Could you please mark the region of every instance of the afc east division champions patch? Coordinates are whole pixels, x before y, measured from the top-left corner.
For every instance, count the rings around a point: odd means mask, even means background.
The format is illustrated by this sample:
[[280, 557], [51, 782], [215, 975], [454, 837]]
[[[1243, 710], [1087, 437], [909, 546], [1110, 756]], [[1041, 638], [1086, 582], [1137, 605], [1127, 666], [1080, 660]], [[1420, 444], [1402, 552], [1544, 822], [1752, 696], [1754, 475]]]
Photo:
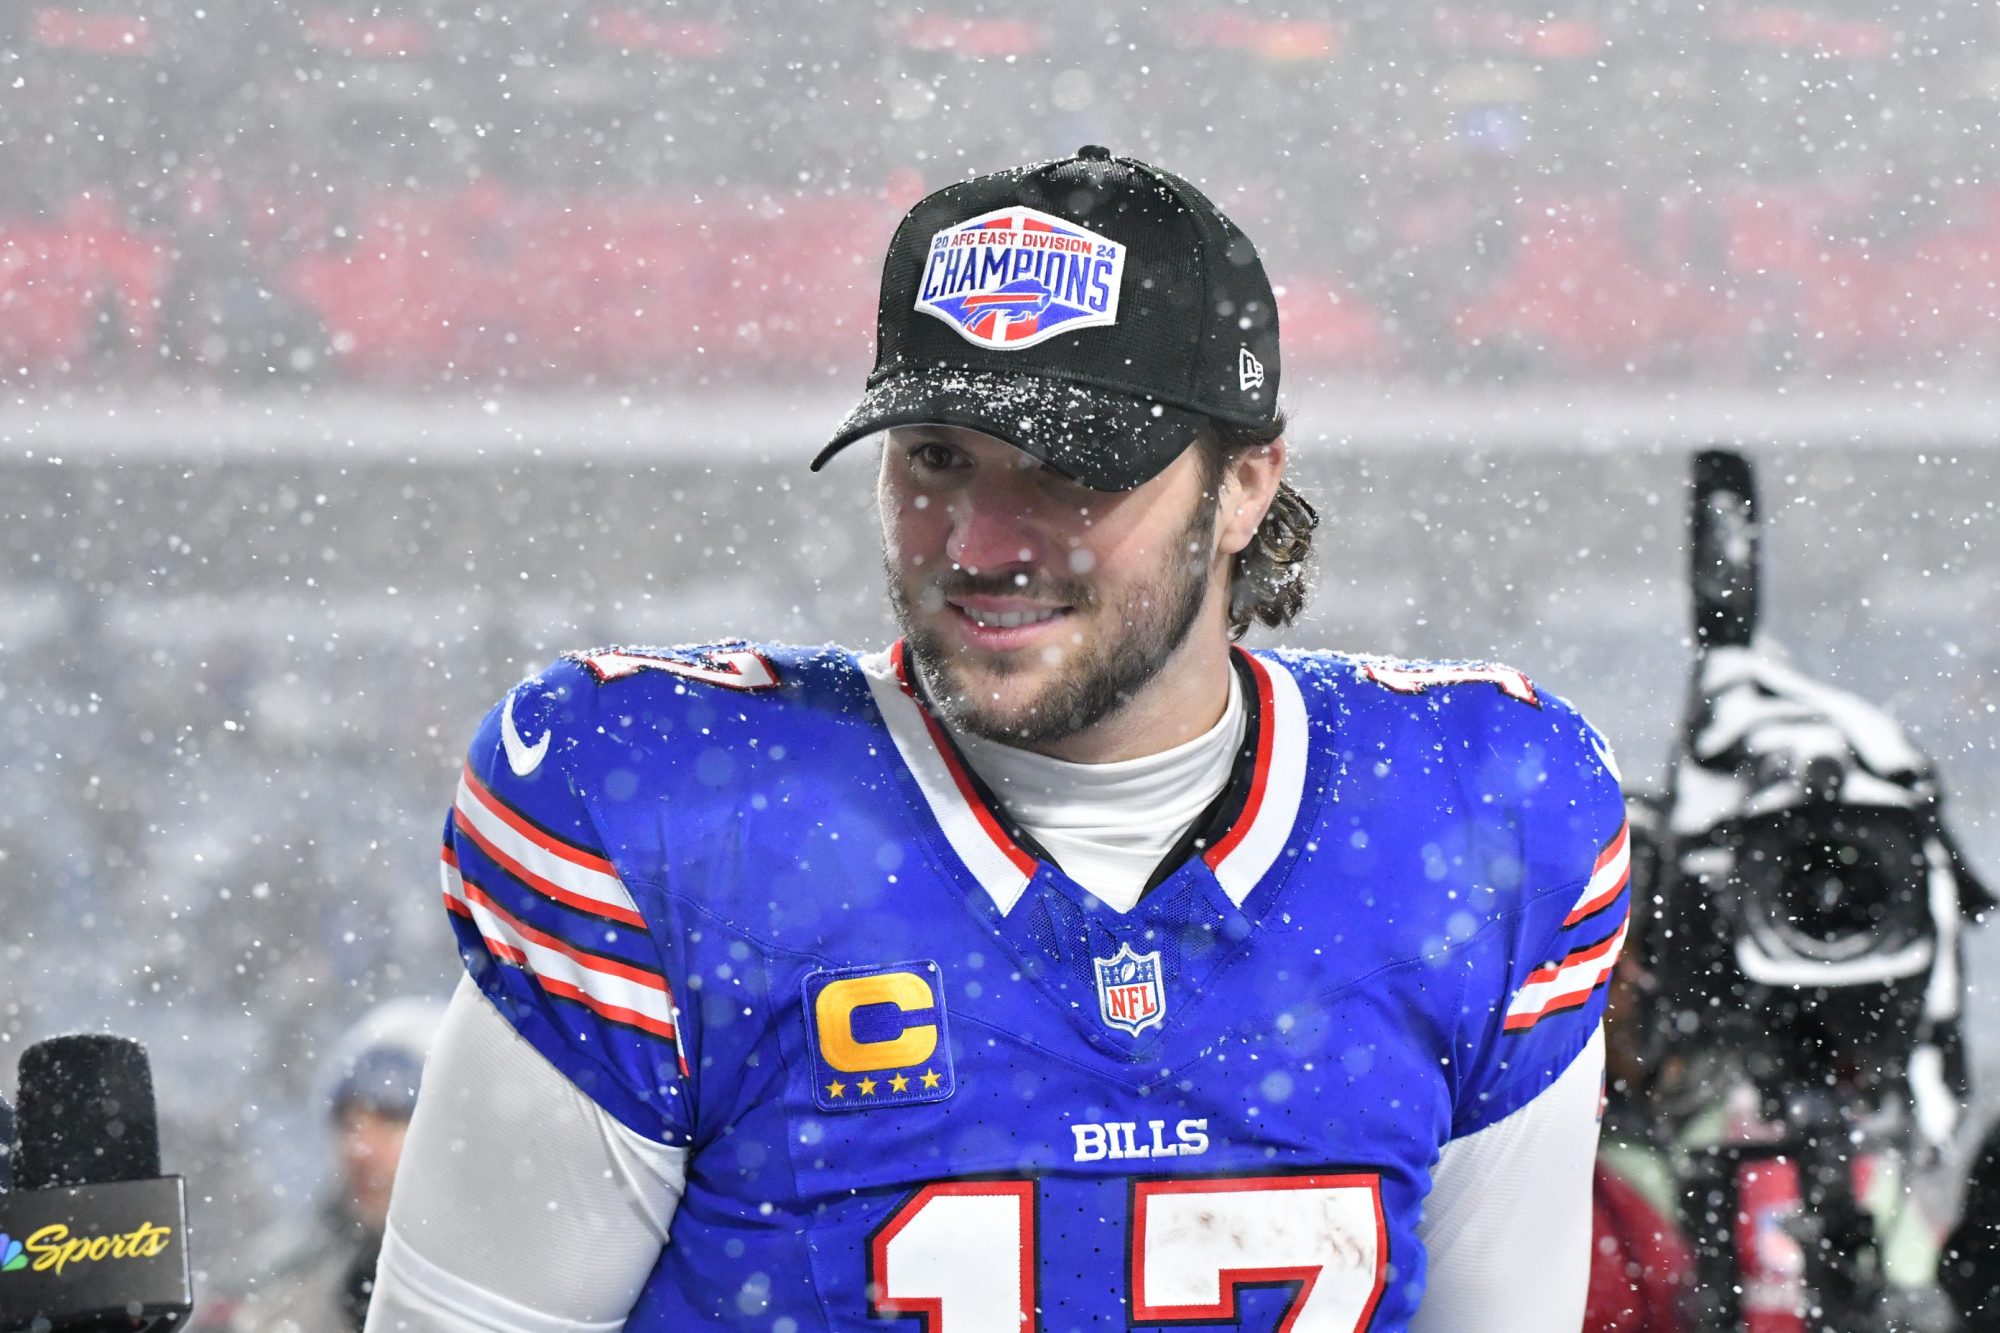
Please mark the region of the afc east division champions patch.
[[970, 343], [999, 350], [1023, 349], [1063, 332], [1116, 323], [1125, 247], [1072, 222], [1025, 207], [1011, 207], [976, 217], [934, 234], [914, 308], [946, 321]]

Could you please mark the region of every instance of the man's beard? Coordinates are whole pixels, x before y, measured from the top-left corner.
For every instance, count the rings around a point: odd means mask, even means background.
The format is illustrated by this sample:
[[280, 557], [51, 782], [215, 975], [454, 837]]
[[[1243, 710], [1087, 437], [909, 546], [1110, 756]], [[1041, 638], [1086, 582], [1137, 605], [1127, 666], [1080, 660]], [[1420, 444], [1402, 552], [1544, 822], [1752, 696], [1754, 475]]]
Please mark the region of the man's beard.
[[[957, 730], [1006, 744], [1029, 747], [1058, 742], [1096, 725], [1120, 709], [1159, 672], [1185, 641], [1205, 605], [1218, 494], [1208, 491], [1170, 548], [1171, 557], [1156, 580], [1133, 589], [1116, 620], [1123, 625], [1102, 643], [1065, 646], [1063, 659], [1046, 685], [1013, 716], [1002, 715], [969, 691], [942, 634], [919, 625], [909, 595], [891, 557], [885, 552], [890, 601], [905, 641], [905, 649], [934, 711]], [[1089, 611], [1096, 601], [1088, 583], [1038, 578], [1021, 585], [1014, 575], [992, 576], [951, 569], [927, 581], [923, 592], [946, 599], [969, 595], [1024, 596]], [[1003, 657], [992, 669], [1003, 677], [1026, 668]]]

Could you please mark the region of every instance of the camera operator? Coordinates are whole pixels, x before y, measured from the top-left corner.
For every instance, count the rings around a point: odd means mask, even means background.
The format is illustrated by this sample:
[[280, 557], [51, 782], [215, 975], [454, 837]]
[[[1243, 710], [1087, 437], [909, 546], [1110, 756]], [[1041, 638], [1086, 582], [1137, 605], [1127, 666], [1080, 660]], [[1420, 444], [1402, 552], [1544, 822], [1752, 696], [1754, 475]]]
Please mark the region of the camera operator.
[[1963, 928], [1993, 901], [1965, 863], [1943, 822], [1936, 770], [1897, 723], [1868, 701], [1809, 678], [1767, 651], [1725, 644], [1704, 653], [1670, 802], [1660, 925], [1646, 957], [1662, 986], [1656, 1030], [1680, 1077], [1656, 1089], [1680, 1143], [1710, 1148], [1684, 1157], [1686, 1198], [1727, 1201], [1701, 1225], [1691, 1209], [1703, 1299], [1702, 1326], [1755, 1328], [1775, 1311], [1821, 1309], [1805, 1327], [1855, 1333], [1886, 1326], [1934, 1326], [1936, 1225], [1923, 1217], [1900, 1176], [1905, 1165], [1931, 1163], [1956, 1130], [1967, 1085], [1960, 1029]]
[[1986, 1132], [1968, 1178], [1959, 1220], [1944, 1242], [1938, 1270], [1939, 1283], [1967, 1329], [1984, 1329], [2000, 1326], [2000, 1122]]
[[1620, 958], [1611, 979], [1605, 1020], [1606, 1050], [1605, 1102], [1594, 1178], [1592, 1266], [1583, 1333], [1694, 1333], [1688, 1310], [1694, 1277], [1692, 1253], [1678, 1223], [1676, 1163], [1670, 1123], [1659, 1102], [1660, 1093], [1674, 1085], [1679, 1062], [1666, 1055], [1654, 1015], [1659, 983], [1645, 963], [1659, 884], [1659, 802], [1628, 798], [1630, 846], [1631, 947]]

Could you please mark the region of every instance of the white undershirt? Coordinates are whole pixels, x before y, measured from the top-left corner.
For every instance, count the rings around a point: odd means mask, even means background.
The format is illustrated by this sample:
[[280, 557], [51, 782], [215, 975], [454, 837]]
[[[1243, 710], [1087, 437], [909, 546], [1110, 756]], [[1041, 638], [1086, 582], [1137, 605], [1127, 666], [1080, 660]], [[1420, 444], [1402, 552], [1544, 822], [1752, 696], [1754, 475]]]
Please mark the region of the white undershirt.
[[1120, 913], [1131, 911], [1162, 860], [1227, 785], [1247, 728], [1247, 713], [1238, 674], [1230, 669], [1228, 701], [1220, 720], [1200, 736], [1150, 756], [1103, 763], [1076, 763], [954, 732], [960, 751], [1008, 812], [1075, 882]]

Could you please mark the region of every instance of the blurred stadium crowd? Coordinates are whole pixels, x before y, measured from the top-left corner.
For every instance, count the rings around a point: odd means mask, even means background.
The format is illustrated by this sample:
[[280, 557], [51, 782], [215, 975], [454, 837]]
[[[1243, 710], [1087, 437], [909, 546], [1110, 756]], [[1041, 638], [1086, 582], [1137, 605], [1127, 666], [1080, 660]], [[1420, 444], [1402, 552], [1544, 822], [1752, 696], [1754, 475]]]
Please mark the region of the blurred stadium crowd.
[[2000, 76], [2000, 20], [1987, 6], [1583, 1], [1433, 6], [1306, 3], [1282, 11], [1201, 0], [1115, 1], [1056, 12], [866, 4], [500, 0], [62, 0], [0, 6], [0, 371], [9, 383], [109, 379], [327, 380], [376, 386], [486, 381], [687, 385], [846, 373], [867, 362], [879, 249], [900, 208], [940, 182], [1039, 147], [1054, 155], [1095, 140], [1209, 183], [1262, 245], [1283, 292], [1288, 363], [1315, 374], [1412, 376], [1447, 383], [1544, 378], [1755, 384], [1824, 375], [1943, 378], [1989, 371], [2000, 326], [2000, 187], [1989, 183]]

